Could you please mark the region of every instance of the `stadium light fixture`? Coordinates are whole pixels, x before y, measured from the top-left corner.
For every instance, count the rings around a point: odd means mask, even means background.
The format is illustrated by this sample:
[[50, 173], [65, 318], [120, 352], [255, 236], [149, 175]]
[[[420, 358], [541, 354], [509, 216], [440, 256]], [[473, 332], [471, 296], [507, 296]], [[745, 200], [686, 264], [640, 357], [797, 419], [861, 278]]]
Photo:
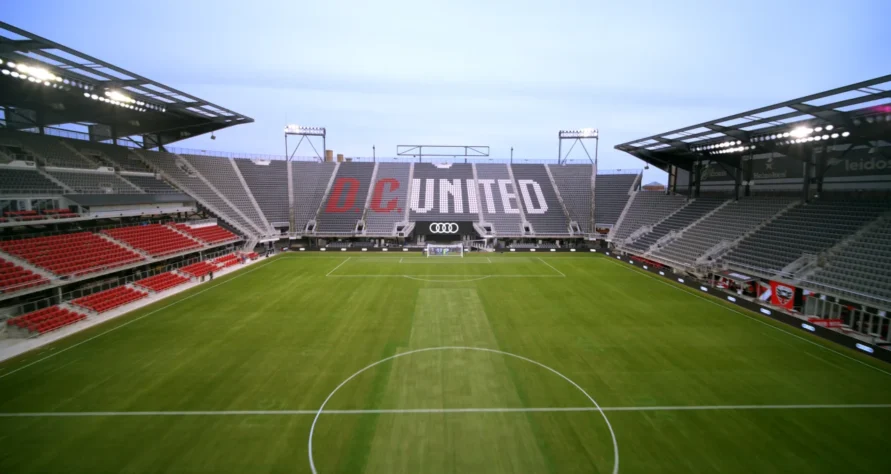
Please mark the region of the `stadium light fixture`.
[[3, 69], [2, 72], [3, 75], [9, 75], [10, 73], [11, 72], [7, 69]]
[[825, 130], [829, 131], [833, 130], [834, 126], [830, 124], [825, 127]]
[[797, 127], [790, 132], [791, 136], [798, 138], [803, 138], [813, 133], [813, 129], [806, 127]]
[[24, 73], [30, 76], [43, 81], [54, 81], [58, 79], [61, 80], [58, 76], [52, 73], [48, 70], [44, 68], [40, 67], [31, 66], [24, 64], [18, 64], [14, 67], [21, 73]]
[[294, 124], [290, 124], [285, 127], [284, 132], [286, 134], [308, 135], [313, 136], [325, 136], [325, 128], [321, 127], [312, 127], [302, 126]]
[[582, 128], [584, 129], [572, 130], [560, 130], [558, 134], [559, 138], [565, 138], [569, 139], [580, 138], [599, 138], [599, 130], [595, 128]]
[[842, 137], [843, 137], [847, 138], [846, 137], [850, 136], [850, 132], [846, 131], [842, 133]]

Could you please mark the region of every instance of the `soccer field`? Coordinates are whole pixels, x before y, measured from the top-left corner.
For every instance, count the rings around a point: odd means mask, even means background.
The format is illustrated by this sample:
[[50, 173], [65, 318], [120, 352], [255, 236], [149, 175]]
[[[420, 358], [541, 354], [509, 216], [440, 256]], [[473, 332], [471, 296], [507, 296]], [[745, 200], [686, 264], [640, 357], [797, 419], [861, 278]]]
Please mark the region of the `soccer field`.
[[280, 255], [136, 311], [0, 365], [0, 473], [74, 472], [79, 473], [479, 473], [826, 472], [889, 472], [891, 462], [886, 449], [891, 422], [891, 367], [644, 273], [615, 260], [587, 254], [489, 254], [427, 259], [414, 254], [312, 254]]

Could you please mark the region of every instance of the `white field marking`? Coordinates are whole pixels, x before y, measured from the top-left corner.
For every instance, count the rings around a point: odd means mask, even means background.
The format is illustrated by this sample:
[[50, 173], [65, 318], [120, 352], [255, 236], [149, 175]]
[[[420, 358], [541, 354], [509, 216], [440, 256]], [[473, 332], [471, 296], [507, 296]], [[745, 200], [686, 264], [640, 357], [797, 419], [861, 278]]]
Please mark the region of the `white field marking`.
[[313, 474], [318, 474], [313, 458], [312, 442], [315, 427], [326, 405], [336, 392], [351, 380], [367, 370], [385, 362], [398, 358], [414, 354], [431, 351], [455, 350], [487, 352], [511, 357], [531, 363], [549, 371], [563, 379], [585, 395], [604, 420], [609, 430], [613, 446], [614, 462], [612, 474], [619, 474], [619, 453], [617, 439], [609, 419], [594, 398], [580, 386], [563, 374], [552, 368], [534, 360], [518, 355], [494, 349], [462, 346], [444, 346], [419, 349], [409, 351], [388, 357], [373, 363], [357, 371], [342, 382], [326, 397], [315, 416], [312, 423], [309, 435], [308, 446], [309, 463]]
[[646, 273], [624, 265], [618, 262], [613, 262], [633, 272], [640, 274], [683, 292], [732, 312], [739, 314], [759, 323], [771, 328], [787, 334], [793, 337], [823, 349], [887, 375], [891, 377], [891, 372], [889, 372], [826, 346], [820, 344], [794, 333], [761, 320], [756, 317], [727, 306], [718, 303], [708, 298], [695, 293], [686, 291], [681, 288], [674, 285], [659, 278], [650, 275]]
[[402, 275], [402, 277], [412, 280], [429, 282], [452, 283], [470, 282], [484, 280], [492, 277], [492, 275], [479, 276], [471, 278], [466, 278], [458, 280], [443, 280], [433, 279], [418, 277], [407, 275]]
[[339, 264], [325, 275], [327, 276], [325, 277], [329, 276], [335, 271], [350, 260], [353, 257], [347, 257], [344, 261]]
[[[891, 404], [781, 404], [777, 405], [710, 405], [688, 406], [601, 406], [600, 409], [592, 406], [576, 407], [523, 407], [451, 408], [387, 409], [369, 409], [325, 410], [322, 414], [329, 415], [414, 414], [517, 413], [555, 413], [578, 412], [639, 412], [662, 411], [742, 411], [765, 410], [814, 410], [837, 409], [891, 409]], [[173, 417], [196, 416], [305, 416], [318, 414], [318, 410], [230, 410], [228, 411], [122, 411], [100, 412], [38, 412], [0, 413], [0, 418], [45, 418], [68, 417]]]
[[486, 258], [489, 263], [492, 263], [491, 259], [487, 256]]
[[272, 260], [261, 264], [253, 265], [253, 268], [243, 272], [235, 273], [233, 277], [216, 285], [211, 286], [173, 302], [139, 317], [130, 320], [85, 340], [67, 347], [9, 372], [0, 375], [0, 379], [6, 377], [38, 363], [53, 357], [84, 344], [119, 329], [148, 317], [182, 302], [204, 293], [210, 290], [228, 283], [242, 276], [253, 272], [259, 269], [275, 262], [277, 260]]
[[540, 257], [537, 257], [539, 261], [540, 261], [555, 271], [561, 276], [565, 278], [566, 276], [565, 274], [554, 267], [550, 264], [548, 263]]

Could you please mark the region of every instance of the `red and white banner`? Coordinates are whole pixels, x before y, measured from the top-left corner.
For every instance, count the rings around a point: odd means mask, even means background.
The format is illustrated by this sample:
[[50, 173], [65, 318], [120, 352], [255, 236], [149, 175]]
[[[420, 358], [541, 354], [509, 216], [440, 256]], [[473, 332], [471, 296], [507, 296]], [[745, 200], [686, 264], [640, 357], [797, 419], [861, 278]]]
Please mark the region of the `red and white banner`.
[[795, 295], [796, 287], [783, 283], [772, 281], [770, 281], [771, 293], [770, 301], [772, 305], [783, 307], [788, 310], [792, 310], [794, 306]]

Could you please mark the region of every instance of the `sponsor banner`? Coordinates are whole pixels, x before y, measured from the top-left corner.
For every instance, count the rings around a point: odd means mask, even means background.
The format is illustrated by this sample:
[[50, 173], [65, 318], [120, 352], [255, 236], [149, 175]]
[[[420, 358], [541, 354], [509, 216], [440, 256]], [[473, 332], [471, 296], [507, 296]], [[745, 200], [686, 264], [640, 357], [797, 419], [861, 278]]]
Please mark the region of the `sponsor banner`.
[[787, 284], [774, 281], [770, 281], [770, 288], [771, 292], [770, 301], [771, 304], [782, 307], [788, 310], [792, 310], [794, 307], [795, 294], [796, 288], [793, 286]]
[[802, 161], [794, 158], [782, 156], [776, 157], [768, 156], [762, 159], [756, 159], [752, 160], [752, 179], [756, 181], [762, 180], [785, 179], [801, 179], [803, 176], [803, 165]]
[[444, 220], [442, 221], [419, 221], [415, 223], [414, 234], [435, 236], [436, 235], [471, 235], [476, 233], [472, 222], [466, 221], [450, 221]]
[[[717, 182], [726, 181], [733, 181], [734, 179], [732, 175], [727, 172], [724, 167], [717, 163], [710, 163], [701, 170], [701, 182], [719, 181]], [[686, 185], [686, 183], [681, 183], [682, 185]], [[727, 169], [731, 169], [728, 165]]]
[[602, 224], [598, 223], [596, 224], [595, 225], [595, 232], [600, 235], [605, 236], [609, 234], [613, 227], [613, 224]]
[[891, 175], [891, 153], [891, 149], [885, 148], [885, 156], [879, 150], [868, 147], [854, 148], [845, 154], [844, 151], [836, 150], [831, 151], [827, 160], [828, 169], [826, 170], [825, 177], [851, 177], [885, 175]]

